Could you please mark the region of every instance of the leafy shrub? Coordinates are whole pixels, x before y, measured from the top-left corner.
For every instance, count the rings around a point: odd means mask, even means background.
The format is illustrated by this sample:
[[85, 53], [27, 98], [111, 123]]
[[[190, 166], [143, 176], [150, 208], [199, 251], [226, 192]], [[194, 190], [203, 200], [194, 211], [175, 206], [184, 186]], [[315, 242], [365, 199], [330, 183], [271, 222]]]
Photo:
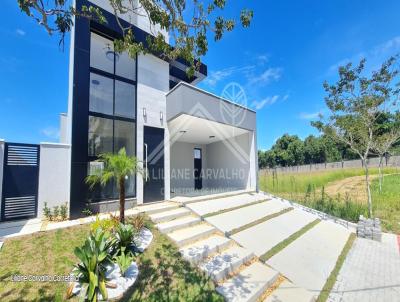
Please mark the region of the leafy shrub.
[[114, 258], [120, 269], [121, 273], [122, 276], [125, 277], [125, 274], [127, 270], [131, 264], [133, 260], [133, 257], [131, 253], [129, 252], [125, 253], [123, 250], [119, 256], [115, 256]]
[[60, 206], [60, 212], [61, 220], [67, 220], [68, 216], [68, 205], [69, 204], [65, 203], [64, 204]]
[[84, 214], [86, 216], [92, 216], [93, 214], [94, 213], [90, 210], [92, 209], [86, 208], [82, 210], [82, 214]]
[[[110, 250], [112, 245], [112, 241], [108, 232], [103, 231], [102, 229], [98, 228], [95, 232], [91, 232], [89, 237], [86, 240], [83, 246], [75, 248], [74, 253], [81, 262], [75, 266], [76, 270], [74, 272], [78, 278], [79, 283], [83, 285], [81, 294], [85, 295], [84, 299], [90, 301], [98, 301], [100, 292], [104, 300], [108, 300], [108, 294], [107, 294], [105, 273], [107, 264], [111, 263]], [[69, 295], [71, 291], [71, 286], [68, 291]]]
[[101, 229], [104, 231], [111, 232], [117, 227], [119, 222], [114, 220], [115, 219], [100, 219], [99, 215], [96, 215], [96, 220], [90, 226], [92, 232], [94, 232], [98, 229], [100, 228]]
[[120, 223], [117, 227], [115, 231], [115, 241], [114, 250], [116, 254], [120, 254], [127, 250], [134, 247], [135, 245], [134, 238], [137, 236], [138, 232], [134, 229], [133, 225]]
[[47, 220], [51, 221], [52, 220], [52, 216], [51, 209], [47, 206], [47, 202], [44, 203], [43, 214]]
[[145, 225], [145, 216], [143, 214], [139, 214], [135, 216], [134, 216], [130, 221], [134, 228], [137, 232], [141, 232], [140, 231]]
[[60, 214], [59, 206], [54, 206], [53, 209], [53, 219], [56, 220], [57, 220]]

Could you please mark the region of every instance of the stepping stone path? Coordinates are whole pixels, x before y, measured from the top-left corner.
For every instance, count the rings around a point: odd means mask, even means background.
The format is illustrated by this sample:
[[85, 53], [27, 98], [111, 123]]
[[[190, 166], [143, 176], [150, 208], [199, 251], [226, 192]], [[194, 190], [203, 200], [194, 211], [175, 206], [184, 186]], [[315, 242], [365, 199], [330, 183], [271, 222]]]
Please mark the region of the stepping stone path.
[[[260, 194], [252, 194], [246, 192], [233, 196], [220, 196], [211, 200], [182, 203], [161, 203], [137, 207], [142, 211], [147, 212], [150, 218], [155, 222], [158, 229], [176, 243], [183, 257], [187, 260], [201, 269], [217, 283], [216, 290], [228, 301], [260, 301], [274, 293], [279, 298], [283, 290], [274, 285], [282, 275], [276, 270], [261, 262], [253, 250], [239, 244], [224, 235], [224, 232], [237, 228], [274, 213], [277, 213], [288, 207], [288, 204], [275, 200], [260, 202], [268, 199], [266, 195]], [[293, 300], [281, 300], [284, 301], [313, 301], [314, 295], [284, 279], [285, 283], [279, 286], [289, 286]], [[206, 220], [199, 216], [228, 210], [242, 206], [244, 207], [210, 217]], [[296, 295], [302, 299], [296, 300]], [[275, 286], [279, 291], [275, 293]], [[232, 224], [232, 220], [237, 222]]]

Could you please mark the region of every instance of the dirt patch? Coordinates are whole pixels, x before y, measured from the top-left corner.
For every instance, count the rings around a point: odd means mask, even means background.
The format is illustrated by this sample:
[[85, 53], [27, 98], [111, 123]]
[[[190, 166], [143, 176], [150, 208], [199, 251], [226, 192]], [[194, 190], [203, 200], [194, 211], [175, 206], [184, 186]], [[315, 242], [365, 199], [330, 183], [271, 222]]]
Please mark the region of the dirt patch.
[[[337, 181], [333, 182], [327, 184], [325, 188], [325, 193], [332, 197], [336, 197], [339, 193], [342, 199], [348, 195], [351, 201], [362, 203], [367, 203], [367, 194], [365, 184], [365, 176], [354, 176]], [[378, 177], [378, 175], [370, 175], [370, 182]]]

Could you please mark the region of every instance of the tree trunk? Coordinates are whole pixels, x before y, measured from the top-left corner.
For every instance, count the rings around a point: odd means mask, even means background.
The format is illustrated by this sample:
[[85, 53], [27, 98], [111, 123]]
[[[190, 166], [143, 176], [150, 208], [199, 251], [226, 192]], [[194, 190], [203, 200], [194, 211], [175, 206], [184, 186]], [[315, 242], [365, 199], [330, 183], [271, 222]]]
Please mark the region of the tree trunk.
[[119, 180], [119, 193], [120, 209], [120, 222], [123, 223], [125, 222], [125, 178], [123, 177], [122, 176]]
[[382, 172], [383, 156], [380, 156], [379, 161], [379, 169], [378, 167], [379, 171], [379, 192], [381, 195], [382, 191], [382, 185], [383, 177]]
[[369, 217], [372, 218], [372, 200], [370, 187], [369, 176], [369, 170], [367, 162], [365, 160], [365, 164], [366, 180], [366, 187], [367, 191], [368, 201]]

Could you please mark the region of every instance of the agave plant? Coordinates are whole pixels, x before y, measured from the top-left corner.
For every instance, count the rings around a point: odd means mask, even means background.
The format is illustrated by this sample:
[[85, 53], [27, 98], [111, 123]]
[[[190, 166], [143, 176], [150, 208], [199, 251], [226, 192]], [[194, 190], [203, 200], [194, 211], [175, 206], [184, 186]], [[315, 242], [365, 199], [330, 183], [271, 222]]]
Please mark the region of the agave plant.
[[114, 247], [116, 254], [121, 254], [135, 247], [135, 239], [137, 236], [137, 230], [132, 226], [133, 225], [120, 223], [116, 229], [115, 232], [115, 236]]
[[131, 264], [133, 260], [133, 256], [129, 251], [126, 253], [125, 254], [125, 249], [122, 249], [121, 253], [119, 256], [115, 256], [114, 259], [115, 261], [118, 265], [120, 269], [121, 273], [122, 276], [125, 277], [125, 274], [127, 270]]
[[77, 275], [79, 283], [82, 285], [82, 293], [85, 294], [85, 300], [90, 301], [97, 301], [100, 293], [103, 299], [107, 300], [108, 296], [106, 286], [106, 278], [105, 274], [106, 270], [106, 265], [111, 262], [110, 252], [112, 244], [109, 233], [104, 231], [100, 227], [90, 234], [90, 235], [86, 240], [83, 246], [75, 248], [74, 253], [79, 259], [82, 262], [75, 266], [75, 274]]

